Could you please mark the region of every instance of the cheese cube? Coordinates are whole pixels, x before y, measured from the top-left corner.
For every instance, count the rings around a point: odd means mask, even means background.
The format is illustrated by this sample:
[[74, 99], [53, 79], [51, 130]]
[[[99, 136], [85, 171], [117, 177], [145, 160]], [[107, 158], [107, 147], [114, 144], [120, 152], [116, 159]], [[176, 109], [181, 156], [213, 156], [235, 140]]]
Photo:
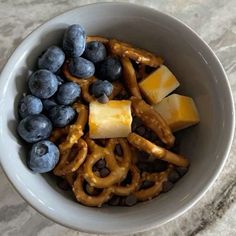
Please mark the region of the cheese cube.
[[110, 100], [107, 104], [102, 104], [96, 101], [90, 103], [89, 108], [89, 136], [94, 139], [105, 138], [127, 137], [131, 130], [132, 117], [131, 112], [131, 102], [127, 100]]
[[144, 95], [151, 104], [156, 104], [158, 103], [165, 97], [173, 91], [179, 86], [179, 83], [175, 76], [172, 73], [166, 66], [162, 65], [157, 70], [152, 73], [146, 78], [142, 81], [139, 84], [140, 89]]
[[173, 132], [176, 131], [183, 129], [196, 124], [200, 121], [197, 109], [194, 102], [192, 98], [189, 97], [176, 94], [173, 94], [163, 99], [159, 104], [155, 105], [154, 104], [154, 109], [160, 113], [170, 127]]

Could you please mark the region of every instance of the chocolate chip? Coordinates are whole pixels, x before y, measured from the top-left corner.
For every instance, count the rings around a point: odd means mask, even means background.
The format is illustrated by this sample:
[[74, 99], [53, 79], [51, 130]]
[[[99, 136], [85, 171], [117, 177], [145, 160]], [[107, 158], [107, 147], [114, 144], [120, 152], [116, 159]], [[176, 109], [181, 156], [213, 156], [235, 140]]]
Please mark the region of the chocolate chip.
[[144, 135], [146, 131], [144, 126], [141, 126], [137, 128], [136, 131], [140, 136], [143, 136]]
[[99, 171], [98, 167], [95, 165], [97, 164], [93, 165], [93, 166], [92, 168], [93, 172], [95, 172]]
[[137, 117], [134, 117], [132, 123], [132, 131], [134, 131], [139, 127], [142, 125], [142, 121]]
[[156, 140], [158, 138], [155, 133], [151, 131], [150, 134], [150, 139], [152, 142]]
[[108, 202], [108, 204], [114, 206], [118, 206], [120, 202], [120, 197], [115, 195], [113, 196], [112, 197]]
[[101, 169], [100, 172], [100, 176], [103, 178], [109, 175], [110, 174], [110, 170], [109, 169], [105, 167], [106, 168]]
[[137, 164], [137, 168], [138, 167], [140, 171], [145, 172], [152, 172], [153, 169], [151, 164], [147, 162], [138, 162]]
[[160, 160], [156, 159], [153, 163], [153, 171], [156, 172], [161, 172], [166, 170], [168, 165], [167, 166], [167, 162]]
[[146, 180], [142, 182], [139, 188], [140, 189], [146, 189], [152, 187], [154, 184], [154, 182], [147, 180]]
[[115, 152], [118, 156], [122, 156], [123, 155], [123, 151], [121, 145], [119, 144], [117, 144], [115, 148]]
[[100, 103], [104, 104], [109, 102], [109, 98], [104, 94], [98, 98], [97, 101]]
[[70, 185], [69, 184], [66, 180], [60, 180], [62, 179], [58, 180], [57, 184], [59, 188], [65, 191], [67, 191], [71, 189]]
[[188, 169], [189, 168], [183, 167], [177, 167], [176, 170], [179, 174], [181, 177], [185, 175], [187, 173]]
[[102, 169], [106, 167], [106, 161], [103, 159], [99, 159], [101, 160], [97, 161], [95, 165], [96, 165], [97, 169]]
[[130, 195], [126, 197], [125, 200], [125, 204], [128, 206], [132, 206], [136, 204], [137, 203], [137, 199], [134, 195]]
[[170, 173], [170, 174], [168, 178], [168, 180], [172, 182], [173, 183], [177, 182], [180, 178], [180, 176], [178, 172], [174, 170]]
[[174, 184], [172, 182], [168, 181], [164, 182], [163, 185], [162, 192], [166, 193], [167, 192], [171, 190], [173, 188]]
[[146, 152], [142, 151], [138, 151], [138, 158], [142, 160], [147, 160], [149, 158], [149, 154]]

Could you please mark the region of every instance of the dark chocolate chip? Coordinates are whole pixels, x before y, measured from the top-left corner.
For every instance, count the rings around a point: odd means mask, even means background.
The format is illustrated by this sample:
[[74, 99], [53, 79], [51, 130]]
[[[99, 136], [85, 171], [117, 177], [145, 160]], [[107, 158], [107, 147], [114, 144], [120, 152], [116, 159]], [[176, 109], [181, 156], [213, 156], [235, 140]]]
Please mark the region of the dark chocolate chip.
[[95, 165], [96, 165], [97, 169], [102, 169], [106, 167], [106, 161], [103, 159], [99, 159], [101, 160], [97, 161]]
[[108, 204], [114, 206], [118, 206], [120, 202], [120, 197], [115, 195], [108, 201]]
[[137, 168], [138, 167], [140, 171], [145, 172], [152, 172], [153, 169], [151, 164], [147, 162], [138, 162], [137, 164]]
[[104, 94], [98, 98], [97, 101], [100, 103], [105, 104], [109, 102], [109, 98]]
[[123, 155], [123, 151], [121, 145], [119, 144], [117, 144], [115, 148], [115, 152], [118, 156], [122, 156]]
[[185, 175], [187, 173], [188, 169], [189, 168], [183, 167], [177, 167], [176, 170], [179, 174], [181, 177]]
[[97, 164], [93, 165], [93, 166], [92, 168], [93, 172], [95, 172], [99, 171], [98, 167], [95, 165]]
[[168, 178], [168, 180], [172, 182], [173, 183], [177, 182], [180, 178], [180, 176], [178, 172], [174, 170], [170, 173], [170, 174]]
[[141, 126], [137, 128], [136, 131], [140, 136], [143, 136], [145, 134], [146, 130], [144, 126]]
[[153, 186], [154, 184], [154, 182], [147, 180], [146, 180], [142, 182], [139, 188], [140, 189], [147, 189]]
[[174, 184], [172, 182], [168, 181], [164, 182], [163, 185], [162, 192], [166, 193], [167, 192], [171, 190], [173, 188]]
[[125, 200], [125, 204], [128, 206], [132, 206], [136, 204], [137, 203], [137, 199], [134, 195], [130, 195], [126, 197]]
[[168, 165], [167, 162], [160, 160], [156, 159], [153, 163], [153, 171], [156, 172], [161, 172], [166, 170]]
[[110, 173], [109, 169], [105, 167], [106, 168], [101, 169], [100, 172], [100, 176], [103, 178], [109, 175]]
[[134, 117], [132, 123], [132, 131], [134, 131], [139, 127], [142, 125], [142, 121], [137, 117]]

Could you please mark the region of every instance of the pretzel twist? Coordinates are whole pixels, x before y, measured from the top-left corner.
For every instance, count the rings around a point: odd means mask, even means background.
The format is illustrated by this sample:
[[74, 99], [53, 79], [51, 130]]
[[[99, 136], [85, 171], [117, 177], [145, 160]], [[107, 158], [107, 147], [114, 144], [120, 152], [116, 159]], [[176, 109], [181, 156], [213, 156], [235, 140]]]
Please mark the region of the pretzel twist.
[[[126, 176], [130, 167], [131, 161], [131, 152], [128, 144], [126, 140], [121, 138], [117, 139], [109, 139], [108, 143], [105, 148], [98, 145], [92, 140], [87, 137], [86, 140], [89, 148], [90, 154], [87, 156], [86, 161], [83, 166], [84, 168], [84, 176], [87, 181], [92, 186], [99, 188], [106, 188], [111, 186], [122, 181]], [[96, 175], [93, 171], [93, 166], [96, 162], [104, 157], [106, 161], [107, 166], [111, 173], [106, 177], [103, 178]], [[116, 144], [120, 144], [123, 150], [123, 158], [122, 162], [118, 162], [115, 156], [114, 151]]]
[[166, 144], [170, 147], [174, 145], [175, 139], [170, 128], [165, 121], [158, 112], [153, 109], [153, 107], [152, 107], [143, 100], [135, 97], [131, 97], [132, 107], [134, 113], [137, 117], [141, 119], [145, 126], [149, 128], [160, 138], [162, 142]]
[[152, 67], [156, 67], [160, 66], [163, 62], [163, 59], [160, 57], [158, 57], [150, 52], [142, 49], [136, 48], [129, 44], [113, 39], [109, 40], [109, 46], [113, 54], [116, 55], [123, 57], [127, 57], [137, 62], [137, 63], [141, 63]]
[[175, 165], [183, 167], [187, 167], [189, 165], [189, 161], [187, 159], [180, 155], [178, 155], [164, 148], [160, 147], [146, 139], [135, 133], [130, 133], [127, 138], [130, 144], [137, 148], [138, 149], [146, 152], [154, 157], [159, 158], [157, 159], [163, 160]]

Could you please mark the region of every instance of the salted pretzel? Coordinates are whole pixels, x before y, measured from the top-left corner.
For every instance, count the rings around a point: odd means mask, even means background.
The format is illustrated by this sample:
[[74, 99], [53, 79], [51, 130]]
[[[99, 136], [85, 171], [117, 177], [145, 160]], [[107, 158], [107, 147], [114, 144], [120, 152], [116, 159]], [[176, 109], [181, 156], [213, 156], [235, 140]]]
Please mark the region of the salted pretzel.
[[[90, 154], [89, 153], [83, 166], [84, 170], [84, 177], [90, 185], [99, 188], [106, 188], [111, 186], [122, 181], [126, 176], [128, 172], [130, 167], [132, 154], [130, 150], [129, 145], [126, 140], [122, 138], [116, 139], [109, 139], [107, 145], [104, 147], [100, 146], [87, 136], [85, 140], [87, 142]], [[97, 175], [93, 171], [93, 167], [96, 162], [103, 158], [105, 159], [107, 167], [110, 171], [109, 175], [103, 178]], [[120, 144], [123, 150], [122, 161], [118, 161], [115, 156], [115, 145]]]
[[160, 194], [163, 189], [163, 185], [167, 180], [168, 182], [168, 177], [170, 174], [174, 166], [170, 165], [169, 166], [165, 171], [157, 173], [152, 173], [144, 172], [141, 174], [140, 183], [141, 186], [144, 181], [148, 181], [154, 183], [150, 187], [143, 189], [138, 190], [132, 194], [137, 198], [138, 201], [143, 201], [150, 200], [156, 196]]
[[84, 177], [84, 173], [79, 173], [73, 185], [72, 189], [76, 197], [77, 201], [87, 206], [94, 206], [101, 207], [103, 203], [107, 202], [110, 198], [112, 195], [112, 188], [105, 188], [100, 191], [102, 192], [97, 195], [91, 195], [85, 192], [84, 187], [84, 183], [85, 179]]
[[105, 44], [107, 44], [109, 41], [110, 40], [102, 36], [96, 35], [92, 35], [94, 36], [87, 36], [86, 40], [87, 44], [89, 42], [97, 41]]
[[[76, 171], [84, 161], [87, 155], [87, 143], [81, 138], [84, 133], [83, 132], [83, 131], [88, 119], [88, 110], [86, 106], [80, 103], [76, 103], [72, 106], [76, 111], [78, 115], [77, 119], [75, 123], [69, 126], [69, 128], [67, 136], [64, 142], [63, 142], [59, 145], [60, 155], [60, 160], [58, 164], [54, 169], [54, 174], [57, 175], [61, 176]], [[76, 148], [76, 151], [75, 156], [71, 162], [70, 157], [70, 156], [73, 149], [74, 148]]]
[[138, 85], [135, 71], [133, 66], [129, 58], [125, 57], [121, 58], [121, 60], [123, 68], [123, 78], [126, 85], [129, 90], [130, 94], [137, 97], [141, 99], [142, 98]]
[[[90, 93], [90, 85], [96, 81], [97, 79], [93, 76], [86, 79], [81, 79], [72, 75], [69, 71], [68, 68], [68, 62], [66, 62], [65, 64], [64, 62], [63, 68], [62, 70], [64, 75], [68, 80], [76, 83], [80, 85], [81, 89], [81, 93], [83, 100], [89, 103], [97, 99]], [[109, 97], [109, 99], [113, 99], [116, 96], [123, 90], [123, 86], [120, 82], [116, 81], [112, 83], [113, 85], [113, 89], [112, 93]]]
[[140, 176], [139, 172], [136, 166], [135, 165], [131, 165], [130, 167], [131, 179], [131, 183], [124, 186], [120, 185], [122, 184], [117, 184], [113, 186], [112, 192], [117, 195], [122, 196], [127, 196], [129, 195], [137, 189], [139, 184]]
[[109, 41], [109, 45], [111, 52], [115, 55], [117, 55], [123, 57], [127, 57], [137, 62], [137, 63], [141, 63], [152, 67], [156, 67], [160, 66], [163, 62], [163, 59], [160, 57], [158, 57], [150, 52], [142, 49], [136, 48], [129, 44], [113, 39], [112, 39], [110, 40]]
[[143, 100], [136, 97], [131, 97], [130, 99], [132, 103], [132, 110], [135, 115], [143, 122], [145, 126], [149, 128], [160, 138], [162, 142], [168, 145], [169, 147], [173, 146], [174, 142], [175, 142], [175, 138], [172, 133], [170, 128], [165, 121], [158, 112], [153, 109], [153, 107], [148, 104]]
[[177, 166], [183, 167], [187, 167], [189, 165], [189, 161], [187, 159], [180, 155], [178, 155], [172, 152], [153, 143], [139, 135], [135, 133], [130, 133], [127, 138], [130, 144], [137, 148], [138, 149], [146, 152], [154, 157], [158, 158], [158, 159], [166, 161]]

